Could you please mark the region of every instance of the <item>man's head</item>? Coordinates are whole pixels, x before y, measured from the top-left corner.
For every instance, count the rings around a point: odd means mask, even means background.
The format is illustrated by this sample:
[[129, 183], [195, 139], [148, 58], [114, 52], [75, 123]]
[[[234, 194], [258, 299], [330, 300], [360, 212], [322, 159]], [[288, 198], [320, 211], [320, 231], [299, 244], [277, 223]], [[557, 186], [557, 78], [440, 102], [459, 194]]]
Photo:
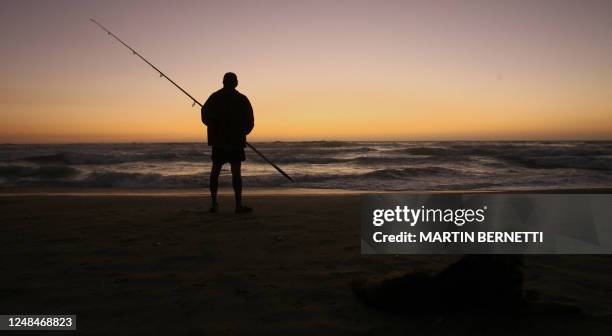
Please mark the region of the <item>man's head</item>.
[[223, 86], [226, 88], [236, 88], [238, 84], [238, 80], [236, 74], [232, 72], [226, 72], [223, 78]]

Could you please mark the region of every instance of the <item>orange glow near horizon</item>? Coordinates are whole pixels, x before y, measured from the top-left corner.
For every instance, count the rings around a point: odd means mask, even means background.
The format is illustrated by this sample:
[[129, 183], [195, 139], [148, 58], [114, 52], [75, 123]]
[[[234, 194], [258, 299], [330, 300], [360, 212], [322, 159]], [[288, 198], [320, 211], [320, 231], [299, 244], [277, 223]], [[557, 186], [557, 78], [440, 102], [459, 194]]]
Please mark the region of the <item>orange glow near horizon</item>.
[[459, 2], [389, 1], [382, 4], [358, 1], [309, 2], [273, 1], [249, 2], [149, 1], [120, 4], [93, 1], [52, 3], [23, 1], [0, 3], [0, 27], [9, 41], [3, 43], [0, 64], [3, 80], [0, 89], [0, 142], [32, 143], [61, 142], [205, 141], [205, 128], [188, 98], [87, 20], [93, 15], [202, 101], [219, 86], [224, 72], [233, 71], [239, 75], [239, 90], [249, 97], [255, 110], [255, 129], [249, 141], [302, 140], [493, 140], [612, 139], [612, 43], [612, 6], [609, 2], [535, 1], [504, 4], [478, 1]]

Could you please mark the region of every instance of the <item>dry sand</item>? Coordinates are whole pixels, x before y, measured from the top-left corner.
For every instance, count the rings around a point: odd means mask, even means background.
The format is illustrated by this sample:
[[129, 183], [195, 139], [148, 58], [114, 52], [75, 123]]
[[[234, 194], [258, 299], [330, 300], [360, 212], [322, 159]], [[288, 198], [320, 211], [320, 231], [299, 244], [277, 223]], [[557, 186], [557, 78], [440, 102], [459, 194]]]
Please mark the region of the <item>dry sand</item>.
[[529, 256], [525, 258], [526, 288], [538, 292], [541, 300], [577, 305], [584, 313], [535, 313], [517, 317], [494, 313], [461, 312], [437, 316], [389, 314], [370, 309], [357, 300], [350, 290], [350, 280], [416, 270], [438, 270], [455, 260], [458, 256], [361, 256], [359, 243], [359, 195], [303, 196], [292, 195], [247, 197], [247, 204], [257, 209], [252, 215], [233, 215], [231, 197], [222, 197], [220, 214], [206, 214], [207, 198], [195, 196], [30, 196], [0, 196], [0, 310], [1, 314], [22, 313], [77, 313], [78, 328], [81, 334], [277, 334], [286, 335], [351, 334], [392, 335], [399, 334], [466, 335], [567, 334], [612, 335], [612, 258], [605, 256]]

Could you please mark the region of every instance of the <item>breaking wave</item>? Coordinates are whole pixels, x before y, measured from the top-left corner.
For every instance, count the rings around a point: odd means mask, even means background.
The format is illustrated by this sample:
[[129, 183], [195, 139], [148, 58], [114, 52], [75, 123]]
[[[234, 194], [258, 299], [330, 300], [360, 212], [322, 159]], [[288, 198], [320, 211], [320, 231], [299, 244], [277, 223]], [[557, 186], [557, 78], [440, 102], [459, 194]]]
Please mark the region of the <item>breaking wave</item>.
[[[612, 187], [612, 142], [354, 142], [316, 141], [312, 142], [273, 142], [256, 144], [259, 150], [286, 170], [297, 182], [289, 183], [254, 153], [247, 151], [244, 182], [247, 187], [292, 187], [376, 190], [473, 189], [527, 187]], [[62, 145], [0, 145], [0, 187], [43, 186], [122, 188], [202, 188], [208, 185], [207, 172], [209, 168], [210, 148], [200, 143], [169, 143], [165, 144], [84, 144]], [[222, 186], [231, 186], [226, 170], [221, 181]]]
[[52, 179], [61, 179], [75, 176], [79, 174], [79, 170], [71, 167], [54, 165], [42, 166], [34, 166], [9, 165], [5, 166], [0, 166], [0, 178], [11, 178], [15, 179], [22, 178], [28, 178], [43, 179], [47, 180]]

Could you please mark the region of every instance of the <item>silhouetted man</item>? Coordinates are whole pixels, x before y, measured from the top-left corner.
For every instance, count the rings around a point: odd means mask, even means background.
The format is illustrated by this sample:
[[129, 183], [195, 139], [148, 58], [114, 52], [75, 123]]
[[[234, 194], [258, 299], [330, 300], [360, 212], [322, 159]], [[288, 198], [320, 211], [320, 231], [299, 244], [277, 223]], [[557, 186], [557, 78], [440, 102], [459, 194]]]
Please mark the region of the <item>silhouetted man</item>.
[[210, 212], [216, 212], [218, 207], [217, 200], [218, 179], [223, 163], [231, 163], [232, 183], [235, 195], [235, 213], [242, 213], [251, 212], [252, 208], [242, 205], [241, 162], [245, 160], [246, 135], [250, 133], [254, 126], [254, 119], [252, 107], [247, 97], [236, 90], [238, 83], [236, 74], [229, 72], [223, 76], [223, 88], [213, 93], [204, 104], [201, 110], [202, 122], [208, 127], [208, 145], [212, 147], [212, 166], [210, 176], [210, 189], [212, 201]]

